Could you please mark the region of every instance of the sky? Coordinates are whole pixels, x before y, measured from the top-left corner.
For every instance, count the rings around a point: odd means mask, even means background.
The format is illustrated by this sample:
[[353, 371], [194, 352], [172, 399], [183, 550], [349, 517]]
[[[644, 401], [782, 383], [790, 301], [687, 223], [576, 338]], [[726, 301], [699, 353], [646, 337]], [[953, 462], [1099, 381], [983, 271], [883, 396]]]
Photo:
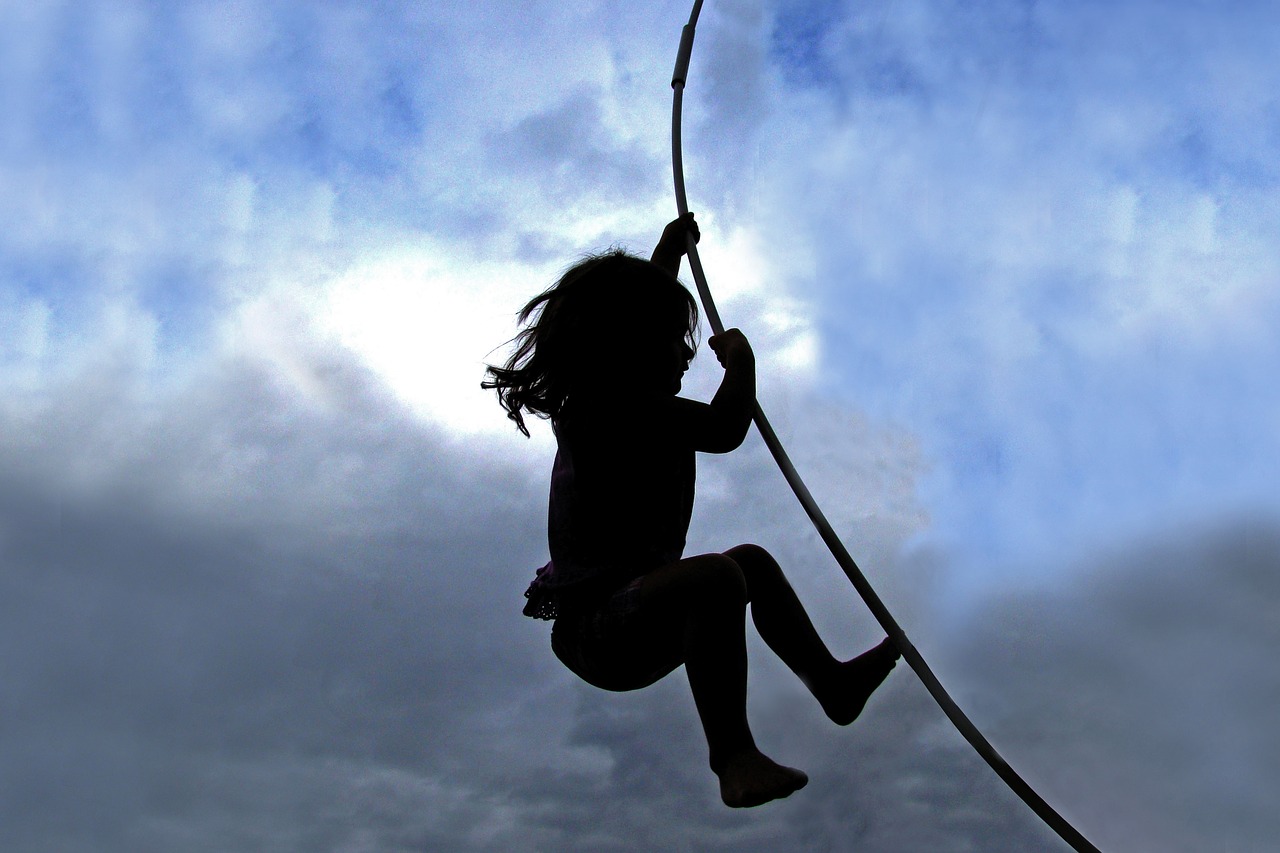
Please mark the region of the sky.
[[[521, 617], [522, 591], [545, 556], [546, 491], [554, 441], [545, 422], [521, 437], [478, 382], [516, 330], [514, 312], [581, 254], [618, 244], [646, 254], [675, 210], [670, 178], [670, 73], [688, 6], [682, 3], [148, 2], [0, 2], [0, 828], [2, 849], [45, 851], [1065, 850], [968, 747], [901, 664], [853, 727], [833, 728], [796, 681], [752, 633], [749, 713], [761, 748], [812, 779], [791, 799], [744, 812], [721, 806], [683, 673], [634, 694], [607, 694], [576, 681], [549, 652], [547, 624]], [[704, 263], [724, 321], [742, 328], [758, 352], [759, 400], [849, 550], [949, 690], [1011, 764], [1104, 851], [1269, 851], [1280, 831], [1278, 622], [1280, 602], [1280, 342], [1280, 62], [1280, 11], [1267, 2], [709, 0], [701, 14], [685, 100], [684, 165]], [[813, 533], [756, 436], [731, 455], [702, 458], [688, 554], [757, 541], [777, 556], [836, 654], [853, 656], [883, 635]], [[709, 399], [719, 367], [697, 358], [685, 393]]]

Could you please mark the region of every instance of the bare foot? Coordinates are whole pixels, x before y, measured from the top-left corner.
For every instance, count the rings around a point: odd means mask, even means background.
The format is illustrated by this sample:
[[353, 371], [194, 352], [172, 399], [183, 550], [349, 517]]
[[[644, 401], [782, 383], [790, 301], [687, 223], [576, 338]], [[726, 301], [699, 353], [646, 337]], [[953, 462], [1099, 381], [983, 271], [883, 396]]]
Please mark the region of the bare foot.
[[840, 725], [849, 725], [858, 717], [870, 696], [888, 676], [900, 655], [890, 639], [886, 638], [880, 644], [855, 658], [840, 664], [833, 679], [816, 693], [825, 712], [831, 720]]
[[807, 775], [799, 770], [777, 764], [757, 750], [752, 749], [741, 753], [728, 761], [719, 773], [722, 800], [728, 806], [736, 808], [753, 807], [777, 799], [784, 798], [805, 786], [808, 781]]

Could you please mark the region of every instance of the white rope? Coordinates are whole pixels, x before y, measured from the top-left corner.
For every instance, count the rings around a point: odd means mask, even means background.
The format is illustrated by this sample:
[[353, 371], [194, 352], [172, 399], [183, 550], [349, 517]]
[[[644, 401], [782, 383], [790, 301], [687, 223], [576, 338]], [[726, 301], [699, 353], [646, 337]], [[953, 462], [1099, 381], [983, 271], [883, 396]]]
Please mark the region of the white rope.
[[[1081, 853], [1099, 853], [1098, 849], [1055, 810], [1013, 770], [952, 699], [871, 586], [829, 523], [796, 470], [757, 401], [754, 411], [754, 422], [782, 473], [828, 548], [872, 613], [952, 723], [1006, 784], [1048, 825], [1075, 850]], [[689, 21], [683, 29], [673, 76], [672, 159], [677, 210], [682, 216], [688, 212], [681, 145], [681, 119], [684, 87], [702, 0], [695, 0]], [[711, 295], [699, 258], [694, 237], [691, 233], [688, 237], [688, 259], [705, 314], [714, 332], [720, 334], [724, 328]]]

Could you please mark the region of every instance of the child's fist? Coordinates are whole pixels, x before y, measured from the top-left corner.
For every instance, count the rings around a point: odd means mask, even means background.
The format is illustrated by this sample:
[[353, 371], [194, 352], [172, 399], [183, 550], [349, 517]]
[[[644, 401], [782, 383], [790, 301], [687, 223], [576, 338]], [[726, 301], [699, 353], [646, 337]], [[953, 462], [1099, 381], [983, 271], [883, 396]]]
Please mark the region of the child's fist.
[[659, 246], [682, 255], [687, 249], [687, 234], [692, 234], [695, 244], [700, 238], [700, 232], [692, 212], [688, 212], [669, 223], [665, 228], [659, 242]]
[[732, 363], [747, 365], [754, 365], [754, 353], [745, 335], [738, 328], [731, 328], [720, 334], [712, 336], [706, 341], [716, 355], [721, 365], [727, 368]]

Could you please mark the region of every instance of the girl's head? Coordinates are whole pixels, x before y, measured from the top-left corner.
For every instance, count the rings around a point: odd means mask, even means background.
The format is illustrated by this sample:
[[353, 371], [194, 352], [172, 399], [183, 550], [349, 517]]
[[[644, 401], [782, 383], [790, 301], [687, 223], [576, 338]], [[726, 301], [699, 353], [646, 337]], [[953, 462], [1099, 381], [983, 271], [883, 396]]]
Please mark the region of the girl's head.
[[694, 298], [678, 280], [658, 265], [618, 250], [587, 257], [566, 271], [553, 286], [527, 303], [517, 316], [524, 327], [515, 339], [516, 349], [503, 367], [490, 366], [482, 387], [496, 389], [501, 404], [521, 431], [528, 435], [521, 410], [555, 419], [573, 394], [609, 390], [645, 396], [677, 393], [681, 374], [696, 351], [698, 312]]

